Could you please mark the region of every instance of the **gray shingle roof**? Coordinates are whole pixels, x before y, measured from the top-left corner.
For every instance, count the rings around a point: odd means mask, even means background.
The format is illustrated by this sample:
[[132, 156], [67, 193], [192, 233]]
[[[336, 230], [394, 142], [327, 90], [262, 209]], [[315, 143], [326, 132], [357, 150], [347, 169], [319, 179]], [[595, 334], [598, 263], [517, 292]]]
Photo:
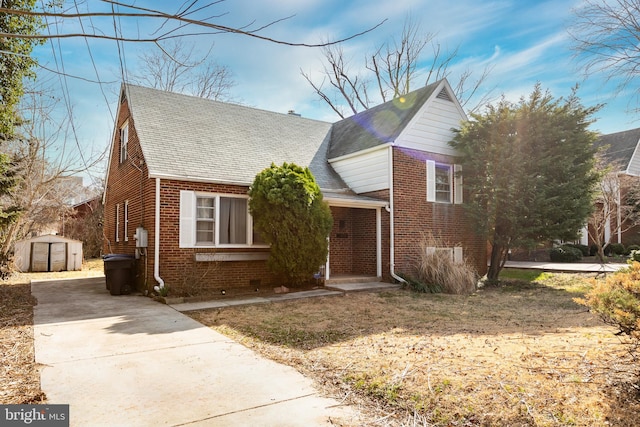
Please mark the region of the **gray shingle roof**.
[[640, 128], [639, 128], [629, 130], [600, 136], [600, 137], [596, 142], [596, 147], [603, 147], [605, 157], [609, 163], [618, 165], [620, 170], [626, 170], [632, 158], [633, 154], [640, 139]]
[[327, 162], [327, 153], [332, 124], [291, 115], [278, 113], [127, 84], [125, 90], [134, 124], [148, 169], [151, 176], [169, 176], [181, 179], [231, 183], [248, 185], [252, 183], [256, 174], [273, 163], [280, 164], [287, 162], [309, 167], [322, 189], [339, 190], [347, 187]]
[[394, 141], [432, 94], [441, 81], [439, 81], [414, 91], [402, 97], [384, 103], [359, 113], [335, 123], [332, 132], [328, 158], [335, 158]]

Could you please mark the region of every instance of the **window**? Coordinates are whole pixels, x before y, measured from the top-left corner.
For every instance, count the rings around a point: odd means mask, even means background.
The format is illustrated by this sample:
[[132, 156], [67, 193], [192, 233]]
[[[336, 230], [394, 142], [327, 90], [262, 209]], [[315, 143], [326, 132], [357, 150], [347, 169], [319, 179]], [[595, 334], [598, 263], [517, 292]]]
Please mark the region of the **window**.
[[116, 224], [115, 231], [115, 241], [118, 242], [120, 241], [119, 235], [120, 221], [120, 204], [116, 204], [115, 219], [115, 226]]
[[128, 241], [128, 233], [129, 211], [128, 213], [129, 204], [128, 200], [125, 200], [124, 205], [124, 242]]
[[263, 239], [253, 230], [251, 217], [248, 211], [248, 197], [207, 194], [200, 194], [190, 191], [181, 191], [180, 216], [180, 247], [209, 246], [226, 246], [230, 247], [260, 245], [264, 245]]
[[427, 178], [427, 201], [431, 202], [448, 203], [454, 203], [459, 204], [463, 202], [462, 178], [460, 165], [441, 164], [431, 160], [426, 160]]
[[219, 240], [219, 244], [247, 244], [247, 224], [248, 210], [247, 199], [243, 198], [237, 198], [219, 197], [220, 205]]
[[215, 198], [205, 198], [201, 197], [197, 199], [197, 205], [196, 212], [197, 210], [196, 223], [196, 243], [207, 244], [205, 243], [215, 244]]
[[120, 141], [120, 163], [123, 163], [128, 157], [127, 149], [128, 147], [128, 122], [124, 122], [126, 123], [121, 127], [119, 131]]
[[436, 192], [435, 201], [440, 202], [451, 203], [451, 167], [448, 165], [444, 165], [436, 164], [435, 171], [435, 194]]
[[437, 251], [439, 252], [443, 252], [447, 253], [453, 262], [458, 263], [463, 262], [463, 247], [446, 248], [448, 247], [426, 247], [426, 254], [431, 254]]

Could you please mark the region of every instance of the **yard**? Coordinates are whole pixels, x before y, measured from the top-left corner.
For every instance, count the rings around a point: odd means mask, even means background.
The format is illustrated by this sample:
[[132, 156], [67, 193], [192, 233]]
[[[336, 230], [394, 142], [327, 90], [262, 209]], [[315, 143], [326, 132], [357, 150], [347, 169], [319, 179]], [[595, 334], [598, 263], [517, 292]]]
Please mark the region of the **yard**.
[[[640, 397], [633, 385], [637, 379], [632, 361], [616, 332], [573, 301], [585, 291], [583, 282], [574, 276], [518, 272], [500, 286], [483, 289], [470, 296], [415, 294], [405, 290], [380, 293], [356, 293], [345, 296], [194, 312], [193, 317], [272, 359], [293, 366], [316, 381], [325, 392], [361, 409], [371, 425], [504, 426], [639, 426]], [[38, 370], [33, 355], [32, 299], [28, 282], [31, 278], [44, 278], [40, 275], [17, 275], [12, 281], [0, 283], [0, 404], [45, 402], [46, 398], [40, 390]], [[102, 274], [102, 262], [88, 264], [82, 272], [63, 273], [67, 275]]]
[[368, 425], [509, 426], [639, 426], [640, 397], [633, 385], [636, 379], [633, 364], [620, 338], [614, 335], [615, 331], [572, 300], [585, 291], [584, 282], [573, 276], [521, 272], [501, 286], [483, 289], [470, 296], [415, 294], [405, 290], [380, 293], [363, 293], [283, 303], [229, 308], [191, 313], [194, 318], [274, 360], [293, 366], [316, 381], [326, 392], [362, 409], [371, 421]]

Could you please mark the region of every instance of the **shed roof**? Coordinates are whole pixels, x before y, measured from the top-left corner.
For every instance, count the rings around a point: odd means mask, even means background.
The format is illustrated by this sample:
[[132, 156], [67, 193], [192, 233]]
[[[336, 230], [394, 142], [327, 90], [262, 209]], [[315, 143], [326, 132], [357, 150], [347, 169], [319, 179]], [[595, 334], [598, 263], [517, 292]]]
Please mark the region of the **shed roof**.
[[82, 244], [82, 241], [77, 240], [69, 238], [62, 236], [50, 234], [46, 234], [48, 235], [44, 235], [23, 239], [18, 242], [42, 242], [55, 243], [60, 242], [77, 243]]

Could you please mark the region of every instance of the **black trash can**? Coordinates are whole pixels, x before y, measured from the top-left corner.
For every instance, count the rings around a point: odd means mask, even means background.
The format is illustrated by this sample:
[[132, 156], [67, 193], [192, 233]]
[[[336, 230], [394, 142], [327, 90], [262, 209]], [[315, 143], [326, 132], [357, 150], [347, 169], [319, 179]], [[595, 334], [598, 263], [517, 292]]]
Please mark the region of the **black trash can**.
[[[107, 274], [107, 264], [105, 260], [115, 257], [129, 257], [129, 255], [127, 254], [112, 254], [114, 253], [110, 254], [103, 255], [103, 270], [106, 278]], [[106, 289], [109, 290], [110, 288], [110, 282], [109, 280], [105, 280], [106, 285]]]
[[105, 277], [106, 281], [106, 288], [110, 291], [111, 295], [119, 295], [129, 293], [134, 287], [134, 265], [135, 259], [133, 255], [121, 254], [110, 254], [103, 257]]

